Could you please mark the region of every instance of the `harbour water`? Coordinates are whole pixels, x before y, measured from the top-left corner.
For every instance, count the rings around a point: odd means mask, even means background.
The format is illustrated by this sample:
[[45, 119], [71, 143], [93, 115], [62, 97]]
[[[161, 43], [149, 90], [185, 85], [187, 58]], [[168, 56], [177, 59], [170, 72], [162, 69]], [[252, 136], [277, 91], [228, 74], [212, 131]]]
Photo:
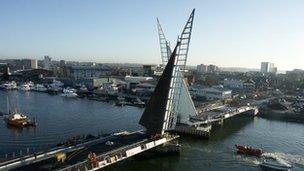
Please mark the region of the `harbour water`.
[[[210, 140], [203, 140], [192, 138], [181, 138], [179, 141], [182, 146], [180, 156], [169, 156], [142, 158], [135, 158], [116, 164], [104, 170], [185, 170], [189, 171], [196, 170], [261, 170], [259, 166], [260, 159], [236, 154], [234, 146], [237, 143], [251, 145], [255, 147], [259, 147], [266, 151], [266, 155], [277, 156], [282, 158], [293, 164], [294, 168], [291, 170], [304, 170], [304, 125], [299, 123], [292, 123], [288, 122], [267, 120], [262, 118], [246, 118], [241, 117], [226, 121], [223, 126], [213, 130]], [[0, 125], [0, 158], [5, 156], [6, 153], [12, 153], [21, 150], [26, 151], [27, 148], [36, 150], [43, 149], [54, 146], [70, 137], [82, 134], [91, 134], [108, 133], [123, 130], [133, 131], [143, 128], [137, 123], [144, 109], [128, 106], [122, 107], [118, 107], [111, 103], [105, 103], [91, 100], [75, 98], [67, 98], [56, 95], [50, 95], [45, 93], [12, 91], [0, 91], [0, 112], [6, 112], [6, 98], [8, 95], [11, 102], [11, 108], [18, 103], [19, 110], [31, 117], [37, 117], [38, 125], [36, 128], [16, 129], [8, 128], [2, 119]]]

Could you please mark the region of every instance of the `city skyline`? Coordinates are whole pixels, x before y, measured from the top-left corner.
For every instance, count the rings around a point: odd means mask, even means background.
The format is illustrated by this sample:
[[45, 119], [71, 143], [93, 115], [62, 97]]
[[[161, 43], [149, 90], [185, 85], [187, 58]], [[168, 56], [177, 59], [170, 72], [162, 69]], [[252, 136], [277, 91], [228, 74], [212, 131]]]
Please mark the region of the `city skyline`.
[[[197, 15], [194, 19], [193, 37], [190, 47], [188, 64], [194, 66], [198, 64], [213, 64], [223, 67], [234, 67], [259, 68], [261, 62], [266, 61], [275, 63], [279, 70], [291, 70], [295, 68], [304, 69], [304, 64], [303, 60], [304, 52], [301, 47], [304, 42], [304, 25], [301, 21], [304, 15], [302, 8], [304, 4], [302, 1], [254, 1], [248, 2], [240, 1], [232, 4], [227, 1], [221, 1], [217, 3], [210, 1], [198, 2], [200, 1], [180, 2], [167, 1], [145, 2], [136, 1], [128, 2], [108, 2], [90, 1], [86, 3], [79, 1], [73, 3], [57, 1], [50, 1], [46, 2], [36, 1], [30, 5], [26, 2], [14, 1], [2, 1], [0, 7], [0, 19], [4, 25], [0, 28], [0, 35], [2, 39], [0, 43], [0, 58], [29, 58], [42, 59], [44, 55], [50, 55], [54, 60], [82, 61], [88, 61], [106, 63], [147, 63], [156, 64], [160, 63], [160, 56], [156, 24], [156, 16], [162, 23], [166, 34], [173, 44], [181, 30], [177, 31], [183, 25], [192, 9], [196, 7]], [[162, 7], [170, 5], [170, 11]]]

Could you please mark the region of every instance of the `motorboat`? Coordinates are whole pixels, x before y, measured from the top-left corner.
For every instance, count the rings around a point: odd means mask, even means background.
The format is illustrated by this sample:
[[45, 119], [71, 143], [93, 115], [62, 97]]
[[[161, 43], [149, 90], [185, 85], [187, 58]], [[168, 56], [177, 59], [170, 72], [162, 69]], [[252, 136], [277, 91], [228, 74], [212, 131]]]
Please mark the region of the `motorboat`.
[[289, 171], [292, 167], [293, 166], [284, 160], [280, 158], [278, 158], [268, 157], [267, 159], [266, 157], [260, 165], [262, 168], [274, 170], [288, 171], [288, 169]]
[[47, 89], [44, 85], [40, 84], [36, 84], [35, 89], [33, 90], [40, 92], [46, 92], [47, 90]]
[[248, 146], [244, 145], [236, 144], [237, 152], [243, 154], [251, 155], [259, 157], [261, 156], [263, 152], [262, 149], [256, 148], [255, 148]]
[[63, 90], [62, 88], [64, 85], [61, 81], [53, 80], [53, 83], [49, 84], [48, 87], [47, 92], [51, 94], [57, 94], [57, 93], [62, 91]]
[[77, 94], [76, 94], [74, 89], [66, 88], [67, 89], [63, 89], [63, 93], [60, 95], [63, 97], [77, 97]]

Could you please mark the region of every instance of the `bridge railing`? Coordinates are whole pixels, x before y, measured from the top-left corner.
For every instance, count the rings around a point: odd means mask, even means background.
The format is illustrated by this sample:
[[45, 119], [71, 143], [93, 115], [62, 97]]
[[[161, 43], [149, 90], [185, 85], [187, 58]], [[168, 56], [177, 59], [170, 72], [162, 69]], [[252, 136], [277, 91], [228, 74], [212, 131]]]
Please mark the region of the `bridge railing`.
[[105, 153], [101, 154], [96, 157], [97, 161], [96, 163], [93, 163], [87, 159], [84, 161], [77, 163], [73, 165], [59, 170], [62, 171], [68, 171], [81, 170], [79, 171], [91, 169], [97, 167], [97, 163], [107, 160], [107, 158], [110, 159], [110, 160], [107, 161], [111, 163], [111, 162], [110, 156], [120, 156], [119, 160], [120, 159], [127, 156], [125, 154], [127, 150], [135, 147], [138, 146], [143, 143], [148, 141], [148, 139], [145, 139], [141, 141], [136, 143], [118, 148]]
[[[128, 155], [127, 157], [126, 151], [130, 149], [144, 145], [147, 143], [158, 140], [156, 139], [152, 140], [146, 139], [143, 140], [138, 142], [130, 145], [124, 146], [102, 154], [97, 156], [96, 158], [97, 160], [96, 162], [92, 162], [88, 159], [87, 159], [84, 161], [80, 162], [68, 167], [59, 170], [62, 171], [81, 171], [92, 170], [104, 167], [114, 163], [122, 160], [129, 157]], [[168, 140], [171, 140], [177, 138], [178, 136], [165, 135], [165, 136], [158, 139], [165, 138]], [[145, 150], [147, 150], [146, 147]], [[101, 162], [101, 167], [100, 165]]]

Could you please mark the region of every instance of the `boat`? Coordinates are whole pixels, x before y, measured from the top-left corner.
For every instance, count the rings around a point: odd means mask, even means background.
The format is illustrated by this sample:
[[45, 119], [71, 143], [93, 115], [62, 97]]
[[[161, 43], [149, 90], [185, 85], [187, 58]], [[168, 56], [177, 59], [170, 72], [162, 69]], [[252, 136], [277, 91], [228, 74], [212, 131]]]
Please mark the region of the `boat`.
[[7, 82], [1, 85], [0, 88], [7, 90], [13, 90], [17, 89], [17, 83], [14, 81], [9, 81], [11, 82]]
[[292, 167], [292, 165], [291, 165], [287, 162], [282, 159], [278, 158], [268, 157], [267, 159], [266, 157], [260, 165], [260, 167], [261, 167], [268, 170], [276, 170], [287, 171], [291, 169]]
[[25, 91], [30, 91], [31, 89], [29, 84], [25, 83], [26, 84], [22, 84], [19, 88], [20, 90]]
[[74, 89], [66, 88], [67, 89], [63, 89], [63, 93], [60, 95], [63, 97], [77, 97], [77, 94], [76, 94]]
[[36, 121], [31, 121], [28, 117], [17, 110], [16, 108], [12, 114], [9, 108], [9, 102], [7, 102], [8, 113], [5, 116], [4, 114], [4, 119], [6, 122], [8, 126], [18, 127], [21, 128], [31, 126], [36, 126]]
[[87, 92], [88, 90], [86, 86], [84, 85], [83, 85], [78, 89], [82, 92]]
[[60, 81], [55, 80], [54, 79], [52, 83], [48, 85], [48, 89], [47, 92], [51, 94], [57, 94], [57, 93], [62, 91], [62, 87], [65, 85]]
[[33, 90], [40, 92], [46, 92], [47, 90], [47, 89], [44, 85], [40, 84], [36, 84], [35, 89]]
[[139, 98], [137, 96], [137, 98], [131, 101], [131, 103], [134, 107], [135, 106], [143, 108], [145, 107], [145, 102], [144, 102]]
[[237, 144], [235, 145], [237, 149], [237, 151], [238, 153], [243, 154], [251, 155], [259, 157], [261, 156], [263, 152], [262, 149], [256, 148], [254, 148], [249, 146]]
[[18, 112], [11, 114], [10, 114], [5, 117], [5, 119], [7, 123], [7, 125], [17, 127], [22, 127], [26, 126], [28, 122], [28, 118], [24, 115], [20, 113], [16, 113]]
[[125, 106], [126, 104], [125, 98], [121, 96], [118, 96], [116, 101], [115, 104], [117, 106]]

